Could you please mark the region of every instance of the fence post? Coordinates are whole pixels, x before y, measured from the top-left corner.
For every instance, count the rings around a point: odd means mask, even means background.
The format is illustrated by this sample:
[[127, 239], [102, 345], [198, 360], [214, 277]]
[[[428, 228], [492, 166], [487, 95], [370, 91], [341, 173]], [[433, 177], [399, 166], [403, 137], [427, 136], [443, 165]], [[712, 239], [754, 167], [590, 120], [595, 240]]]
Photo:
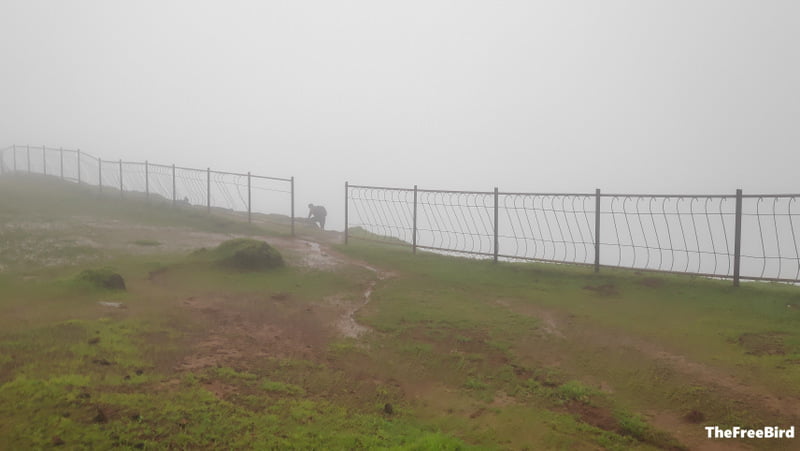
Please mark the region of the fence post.
[[598, 188], [595, 193], [595, 249], [594, 272], [598, 273], [600, 269], [600, 212], [601, 204], [600, 189]]
[[150, 200], [149, 199], [149, 163], [147, 159], [145, 162], [145, 175], [146, 195], [146, 199]]
[[98, 158], [98, 172], [99, 188], [99, 192], [103, 193], [102, 192], [103, 183], [102, 178], [102, 160], [99, 156]]
[[175, 206], [176, 202], [176, 178], [175, 165], [173, 162], [172, 167], [172, 201], [173, 207]]
[[42, 147], [43, 154], [42, 152], [43, 164], [43, 174], [46, 175], [47, 175], [46, 159], [46, 147], [44, 144]]
[[498, 260], [499, 250], [499, 196], [498, 189], [496, 186], [494, 189], [494, 260], [495, 264]]
[[29, 145], [26, 145], [27, 165], [27, 171], [30, 175], [31, 171], [30, 150], [30, 149]]
[[295, 191], [294, 176], [291, 176], [290, 180], [291, 186], [291, 235], [295, 237]]
[[248, 176], [248, 223], [251, 223], [251, 211], [252, 213], [251, 204], [251, 174], [248, 170], [247, 178]]
[[210, 213], [211, 194], [210, 193], [210, 167], [208, 167], [207, 170], [207, 212]]
[[81, 153], [80, 149], [77, 149], [77, 154], [76, 152], [77, 158], [77, 175], [78, 183], [80, 186], [81, 182]]
[[119, 161], [119, 169], [120, 189], [120, 197], [123, 197], [123, 164], [121, 158]]
[[413, 220], [412, 243], [412, 249], [414, 254], [416, 254], [417, 246], [417, 209], [418, 189], [417, 185], [414, 185], [413, 200]]
[[17, 170], [17, 158], [16, 145], [12, 145], [13, 167], [15, 174]]
[[345, 185], [345, 198], [344, 221], [344, 244], [347, 245], [348, 243], [348, 200], [349, 188], [349, 184], [346, 180]]
[[61, 147], [59, 148], [60, 158], [60, 176], [63, 182], [64, 177], [63, 164], [63, 147]]
[[733, 286], [738, 288], [740, 281], [740, 270], [741, 248], [742, 217], [742, 190], [737, 188], [736, 193], [735, 231], [734, 256], [734, 263]]

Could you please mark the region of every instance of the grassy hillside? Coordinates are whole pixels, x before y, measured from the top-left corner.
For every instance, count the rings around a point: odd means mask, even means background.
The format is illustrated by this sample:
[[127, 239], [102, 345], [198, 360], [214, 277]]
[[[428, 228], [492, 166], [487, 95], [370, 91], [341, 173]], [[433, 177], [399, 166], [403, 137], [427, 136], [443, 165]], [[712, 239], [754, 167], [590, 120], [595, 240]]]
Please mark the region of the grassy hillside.
[[[707, 440], [703, 426], [797, 425], [800, 412], [800, 288], [751, 282], [736, 290], [727, 283], [699, 278], [606, 270], [600, 274], [567, 265], [510, 264], [454, 258], [359, 242], [346, 246], [325, 244], [338, 237], [300, 226], [301, 240], [287, 237], [284, 230], [259, 221], [250, 226], [240, 218], [140, 199], [100, 196], [91, 189], [43, 178], [0, 177], [0, 434], [0, 448], [222, 449], [794, 449], [795, 440]], [[207, 257], [219, 243], [242, 235], [269, 242], [283, 254], [287, 266], [250, 272], [216, 264]], [[88, 284], [81, 271], [104, 268], [124, 276], [126, 290], [112, 290]]]

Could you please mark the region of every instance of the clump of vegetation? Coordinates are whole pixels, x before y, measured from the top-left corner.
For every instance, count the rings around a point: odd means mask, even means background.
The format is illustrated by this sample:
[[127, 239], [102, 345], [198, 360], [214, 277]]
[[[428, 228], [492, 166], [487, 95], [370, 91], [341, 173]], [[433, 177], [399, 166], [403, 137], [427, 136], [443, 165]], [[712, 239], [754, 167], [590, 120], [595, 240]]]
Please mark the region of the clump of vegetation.
[[81, 272], [78, 276], [79, 280], [86, 282], [95, 287], [112, 290], [126, 290], [125, 282], [121, 275], [109, 268], [103, 268], [99, 269], [88, 269]]
[[223, 242], [216, 248], [210, 252], [210, 258], [221, 265], [238, 269], [252, 271], [270, 269], [280, 267], [284, 265], [284, 261], [281, 254], [274, 248], [264, 241], [244, 238], [240, 238]]

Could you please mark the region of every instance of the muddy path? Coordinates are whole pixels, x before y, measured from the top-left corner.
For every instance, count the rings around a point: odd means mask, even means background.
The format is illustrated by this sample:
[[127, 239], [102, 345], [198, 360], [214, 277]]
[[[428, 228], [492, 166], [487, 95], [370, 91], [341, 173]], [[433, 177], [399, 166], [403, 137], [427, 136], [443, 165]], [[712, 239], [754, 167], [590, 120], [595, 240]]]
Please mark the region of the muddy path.
[[254, 237], [267, 241], [284, 255], [289, 265], [316, 271], [328, 271], [335, 272], [355, 268], [366, 270], [369, 275], [357, 293], [350, 292], [332, 293], [310, 301], [300, 301], [288, 293], [277, 294], [264, 298], [257, 295], [243, 296], [213, 295], [192, 297], [181, 301], [181, 305], [211, 327], [194, 346], [194, 352], [179, 363], [177, 370], [191, 371], [214, 366], [246, 366], [253, 360], [266, 357], [313, 360], [322, 358], [329, 343], [342, 337], [358, 339], [372, 330], [357, 321], [357, 313], [370, 302], [373, 291], [378, 283], [394, 276], [392, 272], [383, 270], [343, 255], [331, 249], [329, 245], [301, 238]]

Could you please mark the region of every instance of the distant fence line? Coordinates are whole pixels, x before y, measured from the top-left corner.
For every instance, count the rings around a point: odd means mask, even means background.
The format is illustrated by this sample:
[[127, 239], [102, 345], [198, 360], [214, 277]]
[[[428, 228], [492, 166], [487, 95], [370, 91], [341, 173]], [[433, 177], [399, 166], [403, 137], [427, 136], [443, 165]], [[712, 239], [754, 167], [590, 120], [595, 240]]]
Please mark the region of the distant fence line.
[[491, 191], [456, 191], [352, 185], [345, 183], [345, 243], [350, 239], [373, 240], [440, 252], [457, 253], [508, 260], [526, 260], [594, 266], [596, 272], [602, 267], [614, 267], [732, 279], [736, 287], [741, 279], [799, 283], [800, 279], [800, 220], [796, 205], [798, 194], [743, 194], [741, 189], [730, 195], [607, 194], [597, 190], [593, 193], [527, 193]]
[[79, 150], [38, 146], [11, 146], [0, 150], [0, 175], [20, 172], [52, 176], [76, 183], [97, 186], [100, 192], [111, 189], [116, 190], [122, 195], [126, 192], [143, 192], [146, 197], [159, 196], [175, 205], [205, 206], [210, 213], [212, 208], [247, 213], [248, 222], [252, 222], [252, 213], [256, 212], [285, 215], [290, 218], [289, 225], [293, 235], [295, 226], [294, 205], [294, 177], [286, 178], [262, 176], [249, 173], [226, 172], [151, 163], [147, 161], [141, 162], [104, 160]]

